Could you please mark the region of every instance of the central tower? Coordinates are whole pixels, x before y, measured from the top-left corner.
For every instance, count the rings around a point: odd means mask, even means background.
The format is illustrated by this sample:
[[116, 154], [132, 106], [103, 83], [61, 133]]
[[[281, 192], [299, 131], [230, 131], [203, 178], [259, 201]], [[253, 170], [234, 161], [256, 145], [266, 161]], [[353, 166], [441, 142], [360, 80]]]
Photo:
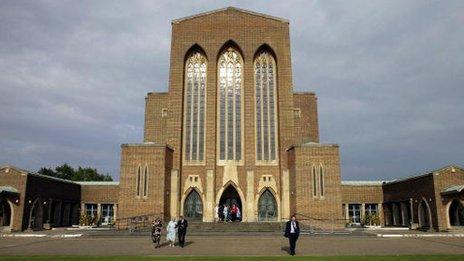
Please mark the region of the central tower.
[[[121, 202], [120, 213], [128, 208], [127, 216], [136, 213], [161, 213], [166, 217], [175, 217], [183, 215], [188, 218], [209, 222], [213, 221], [215, 206], [235, 204], [241, 209], [241, 221], [279, 221], [293, 212], [298, 211], [297, 189], [310, 190], [311, 186], [299, 187], [295, 182], [300, 175], [303, 180], [306, 173], [299, 174], [295, 165], [300, 163], [317, 165], [318, 188], [324, 189], [327, 198], [330, 185], [340, 186], [338, 165], [333, 174], [338, 176], [338, 183], [324, 182], [325, 175], [332, 168], [324, 167], [319, 153], [323, 145], [319, 144], [316, 97], [313, 93], [293, 93], [288, 20], [236, 8], [229, 7], [172, 21], [172, 33], [169, 84], [169, 93], [149, 93], [146, 99], [144, 139], [144, 144], [123, 145], [121, 169], [121, 198], [129, 194], [128, 204]], [[302, 155], [291, 148], [307, 143], [314, 154]], [[148, 193], [137, 194], [137, 189], [142, 184], [148, 188]], [[124, 183], [129, 190], [123, 192]], [[147, 210], [151, 203], [155, 208]], [[338, 158], [338, 150], [334, 154]]]

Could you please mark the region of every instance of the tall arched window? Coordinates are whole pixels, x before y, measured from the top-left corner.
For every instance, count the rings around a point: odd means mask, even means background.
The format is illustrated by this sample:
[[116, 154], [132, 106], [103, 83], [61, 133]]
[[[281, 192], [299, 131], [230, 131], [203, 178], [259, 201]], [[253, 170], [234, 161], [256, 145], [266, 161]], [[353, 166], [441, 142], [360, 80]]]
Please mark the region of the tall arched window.
[[186, 59], [185, 70], [185, 98], [184, 147], [184, 159], [188, 162], [200, 162], [204, 160], [205, 134], [204, 130], [205, 126], [205, 116], [206, 84], [207, 61], [205, 55], [199, 52], [194, 52]]
[[277, 209], [278, 211], [277, 204], [275, 198], [272, 193], [268, 190], [265, 190], [260, 197], [258, 203], [258, 220], [261, 221], [273, 221], [277, 220], [278, 215], [277, 214]]
[[232, 160], [240, 161], [242, 158], [242, 93], [243, 61], [241, 55], [236, 49], [229, 47], [220, 56], [218, 62], [218, 77], [219, 99], [219, 152], [221, 161]]
[[196, 190], [192, 190], [189, 194], [185, 200], [184, 207], [184, 216], [189, 219], [197, 219], [201, 220], [203, 215], [202, 203], [201, 198], [197, 191]]
[[320, 164], [319, 169], [319, 178], [320, 192], [320, 196], [323, 197], [324, 197], [325, 190], [324, 173], [324, 169], [322, 164]]
[[277, 118], [276, 107], [276, 64], [273, 55], [267, 51], [262, 51], [256, 56], [254, 64], [255, 72], [255, 109], [256, 113], [255, 117], [256, 131], [256, 155], [258, 161], [275, 161], [277, 153], [276, 134], [277, 130], [276, 125]]
[[147, 197], [148, 193], [148, 166], [145, 166], [144, 173], [144, 186], [143, 190], [144, 188], [143, 195], [145, 197]]
[[316, 168], [313, 164], [312, 166], [311, 172], [312, 176], [312, 185], [313, 197], [316, 197], [317, 195], [317, 177]]
[[140, 197], [140, 191], [141, 175], [141, 169], [139, 165], [137, 169], [136, 185], [136, 196]]

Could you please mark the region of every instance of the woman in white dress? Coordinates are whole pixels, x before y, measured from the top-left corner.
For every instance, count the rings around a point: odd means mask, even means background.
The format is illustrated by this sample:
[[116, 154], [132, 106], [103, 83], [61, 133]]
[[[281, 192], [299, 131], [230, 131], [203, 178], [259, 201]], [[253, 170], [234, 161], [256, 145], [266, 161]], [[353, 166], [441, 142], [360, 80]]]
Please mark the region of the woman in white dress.
[[175, 219], [172, 219], [168, 224], [166, 228], [167, 228], [167, 240], [170, 244], [171, 247], [174, 247], [174, 245], [176, 237], [177, 232], [176, 223]]

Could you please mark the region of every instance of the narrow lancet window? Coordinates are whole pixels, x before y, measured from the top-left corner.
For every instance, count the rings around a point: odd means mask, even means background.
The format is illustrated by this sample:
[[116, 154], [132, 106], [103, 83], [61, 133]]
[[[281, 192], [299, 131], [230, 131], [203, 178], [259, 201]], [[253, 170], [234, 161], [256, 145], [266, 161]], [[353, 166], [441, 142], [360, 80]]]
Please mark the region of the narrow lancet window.
[[256, 58], [254, 63], [255, 81], [255, 105], [256, 145], [256, 151], [257, 161], [271, 162], [276, 160], [277, 151], [276, 126], [277, 117], [276, 112], [276, 72], [275, 74], [276, 65], [274, 57], [268, 51], [262, 51]]
[[220, 56], [218, 62], [219, 114], [219, 157], [220, 161], [234, 160], [239, 162], [242, 158], [242, 75], [243, 61], [241, 56], [238, 51], [233, 48], [227, 48]]
[[193, 52], [188, 58], [185, 65], [185, 89], [184, 132], [184, 158], [186, 162], [200, 162], [204, 160], [205, 136], [205, 121], [206, 83], [207, 61], [205, 56], [199, 52]]

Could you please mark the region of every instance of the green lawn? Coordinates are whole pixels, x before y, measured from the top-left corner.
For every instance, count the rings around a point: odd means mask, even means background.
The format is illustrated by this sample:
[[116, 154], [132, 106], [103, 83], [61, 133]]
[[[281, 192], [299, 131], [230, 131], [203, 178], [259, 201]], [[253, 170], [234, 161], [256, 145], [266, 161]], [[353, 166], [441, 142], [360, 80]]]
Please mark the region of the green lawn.
[[209, 257], [205, 256], [154, 256], [152, 257], [148, 256], [0, 256], [0, 260], [64, 260], [70, 261], [75, 260], [152, 260], [186, 260], [190, 261], [203, 260], [215, 260], [219, 261], [236, 260], [327, 260], [351, 260], [355, 261], [382, 260], [416, 260], [420, 261], [439, 260], [464, 260], [464, 256], [456, 255], [400, 255], [396, 256], [392, 255], [390, 256], [293, 256], [295, 257], [287, 256], [274, 256], [270, 257], [258, 256], [241, 256], [243, 257], [228, 256], [224, 257], [218, 256]]

